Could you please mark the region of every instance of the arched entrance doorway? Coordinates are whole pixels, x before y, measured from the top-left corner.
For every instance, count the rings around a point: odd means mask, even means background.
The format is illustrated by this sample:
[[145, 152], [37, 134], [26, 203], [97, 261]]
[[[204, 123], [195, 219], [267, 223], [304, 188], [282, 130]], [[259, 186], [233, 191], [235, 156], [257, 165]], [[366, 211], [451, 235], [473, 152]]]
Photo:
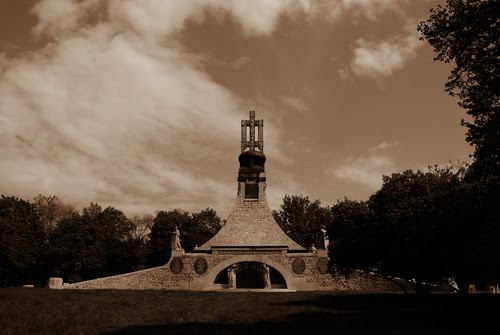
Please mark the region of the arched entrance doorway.
[[239, 262], [231, 265], [222, 270], [216, 277], [214, 282], [214, 286], [224, 288], [229, 288], [230, 284], [231, 271], [234, 271], [235, 283], [235, 288], [256, 289], [265, 289], [265, 271], [264, 266], [267, 266], [269, 270], [270, 288], [279, 288], [286, 289], [287, 287], [286, 282], [282, 274], [274, 268], [261, 262]]

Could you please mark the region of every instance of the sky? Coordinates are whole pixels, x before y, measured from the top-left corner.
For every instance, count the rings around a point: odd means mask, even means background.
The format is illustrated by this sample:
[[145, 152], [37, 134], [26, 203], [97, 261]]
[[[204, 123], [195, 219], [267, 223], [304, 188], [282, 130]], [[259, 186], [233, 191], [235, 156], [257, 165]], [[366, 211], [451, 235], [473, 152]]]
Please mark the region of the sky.
[[408, 169], [425, 169], [431, 165], [470, 160], [471, 147], [465, 142], [465, 128], [459, 125], [465, 113], [443, 89], [452, 66], [433, 61], [434, 51], [425, 41], [420, 41], [416, 27], [440, 1], [380, 0], [183, 0], [0, 0], [0, 193], [30, 200], [39, 194], [55, 195], [81, 209], [91, 202], [120, 209], [128, 215], [175, 209], [197, 211], [211, 207], [223, 218], [230, 213], [236, 194], [241, 119], [248, 119], [248, 111], [255, 110], [257, 119], [264, 119], [264, 133], [268, 198], [271, 209], [278, 209], [284, 195], [304, 195], [330, 206], [345, 197], [366, 201], [382, 184], [382, 176]]

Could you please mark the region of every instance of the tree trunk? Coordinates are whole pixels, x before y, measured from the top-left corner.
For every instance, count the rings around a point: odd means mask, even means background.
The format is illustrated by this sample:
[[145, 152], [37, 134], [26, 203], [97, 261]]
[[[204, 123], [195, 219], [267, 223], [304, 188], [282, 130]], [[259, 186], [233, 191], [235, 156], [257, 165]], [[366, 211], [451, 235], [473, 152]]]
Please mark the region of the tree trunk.
[[468, 280], [464, 279], [456, 279], [456, 281], [458, 288], [458, 293], [462, 295], [468, 295], [469, 291], [469, 286], [470, 282]]

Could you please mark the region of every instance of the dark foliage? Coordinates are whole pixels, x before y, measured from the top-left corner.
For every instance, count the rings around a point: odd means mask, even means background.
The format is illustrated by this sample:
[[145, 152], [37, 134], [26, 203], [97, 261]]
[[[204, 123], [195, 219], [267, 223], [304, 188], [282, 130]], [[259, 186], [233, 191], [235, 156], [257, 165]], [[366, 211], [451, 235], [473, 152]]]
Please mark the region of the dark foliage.
[[20, 285], [28, 283], [39, 284], [43, 277], [43, 262], [45, 239], [45, 233], [37, 212], [35, 206], [27, 201], [14, 197], [9, 197], [2, 195], [0, 202], [0, 286], [9, 286]]
[[82, 214], [75, 213], [72, 217], [63, 219], [54, 230], [50, 237], [50, 243], [51, 247], [49, 261], [54, 276], [62, 276], [65, 281], [72, 282], [117, 274], [133, 270], [136, 266], [129, 257], [131, 233], [135, 228], [122, 212], [111, 207], [102, 210], [99, 205], [91, 203], [89, 207], [84, 208]]
[[159, 211], [156, 216], [151, 230], [149, 242], [148, 263], [149, 266], [157, 266], [166, 264], [170, 258], [171, 252], [171, 237], [176, 227], [180, 228], [188, 225], [191, 218], [188, 212], [175, 209], [172, 211]]
[[309, 249], [313, 244], [317, 247], [322, 247], [323, 241], [323, 236], [320, 229], [327, 227], [331, 220], [331, 212], [329, 207], [322, 207], [319, 200], [312, 201], [306, 196], [293, 196], [285, 195], [279, 211], [274, 211], [273, 215], [278, 224], [281, 228], [289, 237], [302, 246]]
[[466, 166], [440, 168], [433, 167], [427, 172], [409, 170], [404, 172], [385, 176], [383, 186], [366, 202], [359, 202], [346, 199], [332, 207], [333, 219], [328, 233], [333, 242], [330, 247], [331, 262], [342, 269], [353, 268], [376, 272], [387, 277], [397, 277], [411, 281], [417, 293], [428, 293], [433, 284], [437, 284], [446, 278], [454, 277], [462, 292], [466, 292], [470, 283], [486, 283], [495, 277], [496, 265], [490, 261], [492, 256], [499, 253], [494, 241], [498, 241], [498, 233], [494, 231], [494, 226], [484, 226], [484, 220], [477, 220], [481, 215], [481, 205], [476, 200], [478, 191], [476, 185], [465, 180]]
[[371, 269], [377, 262], [376, 256], [377, 246], [377, 228], [374, 222], [372, 210], [368, 207], [368, 202], [362, 201], [354, 201], [346, 198], [342, 201], [338, 201], [332, 208], [332, 222], [328, 229], [329, 240], [331, 241], [329, 248], [330, 261], [342, 269]]
[[466, 139], [474, 148], [473, 162], [467, 174], [471, 186], [465, 194], [474, 205], [471, 211], [455, 218], [459, 223], [468, 220], [469, 226], [474, 222], [473, 234], [469, 234], [466, 228], [461, 231], [468, 237], [463, 241], [464, 247], [456, 263], [462, 262], [462, 269], [457, 265], [465, 288], [466, 283], [479, 277], [489, 277], [500, 278], [500, 272], [495, 261], [500, 253], [497, 246], [500, 239], [500, 166], [500, 62], [500, 7], [497, 0], [447, 0], [444, 6], [439, 5], [430, 11], [430, 17], [425, 21], [420, 22], [418, 29], [426, 40], [433, 46], [436, 53], [435, 60], [453, 64], [453, 68], [446, 84], [445, 89], [449, 94], [459, 99], [459, 105], [464, 108], [470, 117], [461, 123], [468, 128]]
[[221, 220], [213, 209], [208, 208], [197, 213], [191, 214], [185, 211], [181, 211], [176, 209], [172, 211], [159, 211], [156, 216], [151, 230], [149, 242], [148, 266], [157, 266], [165, 264], [170, 259], [171, 251], [171, 236], [177, 226], [180, 231], [181, 245], [186, 252], [192, 251], [195, 247], [200, 245], [207, 241], [216, 234], [221, 227]]
[[50, 196], [41, 195], [41, 194], [34, 198], [33, 204], [36, 208], [38, 212], [41, 222], [45, 230], [48, 234], [55, 228], [62, 219], [70, 217], [77, 212], [74, 205], [69, 204], [65, 203], [59, 199], [59, 197], [54, 195]]
[[459, 98], [459, 105], [464, 108], [470, 117], [470, 121], [461, 121], [468, 129], [466, 140], [474, 147], [474, 161], [470, 171], [472, 176], [477, 179], [495, 179], [499, 183], [500, 169], [500, 69], [499, 63], [500, 55], [500, 7], [497, 0], [447, 0], [445, 6], [439, 6], [431, 10], [429, 19], [420, 23], [418, 28], [422, 35], [422, 39], [426, 40], [433, 46], [436, 53], [436, 60], [454, 64], [445, 89], [449, 94]]

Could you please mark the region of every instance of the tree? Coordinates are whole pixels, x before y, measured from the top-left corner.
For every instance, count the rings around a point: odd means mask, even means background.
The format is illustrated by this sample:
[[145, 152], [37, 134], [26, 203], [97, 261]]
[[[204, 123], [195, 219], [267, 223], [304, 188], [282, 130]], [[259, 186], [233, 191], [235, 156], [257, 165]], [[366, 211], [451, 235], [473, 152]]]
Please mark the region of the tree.
[[39, 214], [41, 222], [46, 232], [48, 233], [55, 228], [62, 219], [71, 217], [76, 211], [75, 206], [70, 204], [65, 203], [60, 200], [58, 196], [55, 195], [51, 196], [45, 196], [41, 194], [34, 198], [33, 203], [37, 210]]
[[37, 212], [35, 206], [27, 201], [14, 197], [7, 197], [2, 195], [0, 202], [0, 286], [8, 286], [21, 285], [31, 281], [40, 284], [44, 281], [42, 263], [45, 244], [45, 233]]
[[373, 212], [366, 201], [354, 201], [346, 198], [338, 202], [332, 208], [332, 220], [331, 224], [328, 228], [328, 235], [330, 241], [329, 252], [331, 263], [343, 269], [354, 269], [371, 270], [377, 262], [375, 255], [377, 254], [377, 242], [376, 238], [377, 234]]
[[[453, 62], [454, 66], [446, 84], [445, 89], [449, 94], [459, 99], [459, 105], [464, 108], [470, 117], [468, 121], [462, 120], [462, 124], [468, 128], [466, 139], [474, 148], [473, 162], [467, 174], [470, 198], [475, 204], [473, 209], [475, 228], [473, 236], [481, 241], [474, 251], [470, 248], [466, 248], [469, 259], [464, 259], [462, 273], [465, 288], [471, 274], [500, 278], [500, 270], [494, 266], [500, 251], [497, 243], [500, 238], [500, 212], [498, 204], [500, 203], [500, 109], [499, 93], [500, 81], [499, 65], [500, 51], [499, 45], [500, 39], [500, 9], [496, 0], [447, 0], [445, 6], [437, 6], [426, 21], [420, 22], [418, 29], [424, 39], [432, 45], [436, 54], [435, 60], [443, 61], [447, 63]], [[468, 265], [475, 264], [475, 270], [471, 271]], [[464, 217], [471, 216], [464, 213]]]
[[166, 264], [170, 258], [171, 254], [170, 241], [171, 235], [177, 226], [181, 232], [181, 243], [186, 238], [185, 234], [183, 234], [183, 227], [189, 226], [191, 218], [188, 212], [175, 209], [172, 211], [158, 211], [151, 229], [149, 242], [148, 261], [148, 266], [157, 266]]
[[[123, 212], [112, 207], [108, 207], [97, 215], [96, 226], [97, 233], [96, 238], [96, 244], [102, 251], [102, 256], [105, 264], [104, 275], [110, 275], [133, 271], [136, 266], [130, 257], [129, 242], [132, 238], [132, 233], [135, 228], [128, 218], [124, 214]], [[85, 213], [83, 217], [85, 220]]]
[[142, 215], [136, 215], [130, 220], [134, 226], [134, 228], [131, 233], [131, 237], [128, 243], [128, 256], [130, 260], [130, 263], [135, 265], [134, 270], [146, 267], [147, 263], [147, 247], [149, 240], [149, 235], [151, 231], [152, 227], [154, 223], [154, 217], [149, 214]]
[[200, 246], [214, 236], [222, 227], [222, 222], [216, 211], [210, 208], [207, 208], [191, 215], [191, 219], [189, 225], [181, 230], [181, 238], [184, 240], [183, 245], [184, 249], [189, 252], [193, 250], [196, 246]]
[[322, 207], [319, 200], [312, 201], [306, 196], [293, 196], [285, 195], [279, 211], [274, 211], [273, 215], [278, 224], [288, 236], [302, 246], [307, 248], [314, 244], [321, 247], [323, 237], [320, 229], [330, 224], [331, 218], [331, 212], [329, 207]]
[[52, 249], [50, 255], [50, 264], [55, 275], [60, 275], [66, 280], [71, 282], [118, 274], [134, 270], [136, 265], [130, 257], [129, 242], [132, 237], [133, 225], [121, 211], [108, 207], [103, 210], [98, 204], [92, 203], [88, 207], [84, 208], [81, 215], [77, 213], [68, 218], [63, 219], [54, 230], [50, 238]]
[[151, 230], [149, 244], [148, 262], [150, 266], [157, 266], [165, 264], [170, 258], [171, 252], [170, 243], [171, 235], [177, 226], [180, 231], [181, 245], [186, 252], [190, 252], [194, 249], [196, 245], [201, 245], [215, 235], [222, 227], [221, 220], [213, 209], [208, 208], [197, 213], [190, 214], [190, 213], [176, 209], [172, 211], [160, 211], [158, 212]]
[[448, 63], [454, 62], [454, 66], [444, 89], [451, 95], [459, 98], [459, 105], [465, 109], [472, 121], [461, 121], [468, 129], [466, 140], [474, 147], [474, 161], [472, 165], [471, 174], [475, 179], [487, 179], [489, 183], [495, 178], [495, 184], [499, 184], [500, 164], [500, 73], [499, 68], [500, 48], [500, 23], [498, 19], [500, 15], [500, 8], [497, 0], [447, 0], [444, 7], [438, 5], [436, 9], [431, 9], [429, 19], [420, 22], [418, 29], [422, 35], [422, 39], [426, 39], [433, 47], [437, 55], [434, 59]]
[[49, 238], [50, 244], [47, 263], [50, 271], [51, 276], [63, 277], [64, 282], [78, 282], [87, 278], [87, 274], [92, 271], [87, 270], [94, 268], [97, 256], [93, 251], [94, 239], [90, 232], [89, 228], [81, 217], [80, 213], [76, 212], [71, 217], [67, 217], [61, 220], [51, 233]]
[[424, 294], [430, 292], [432, 285], [440, 282], [452, 270], [446, 264], [457, 254], [456, 234], [470, 241], [471, 237], [466, 238], [463, 234], [463, 225], [455, 225], [453, 213], [457, 211], [457, 197], [463, 178], [450, 167], [442, 168], [435, 167], [426, 172], [409, 170], [383, 177], [384, 182], [382, 188], [370, 197], [370, 207], [373, 212], [377, 230], [377, 245], [378, 271], [384, 275], [395, 276], [413, 281], [413, 285], [417, 293]]

